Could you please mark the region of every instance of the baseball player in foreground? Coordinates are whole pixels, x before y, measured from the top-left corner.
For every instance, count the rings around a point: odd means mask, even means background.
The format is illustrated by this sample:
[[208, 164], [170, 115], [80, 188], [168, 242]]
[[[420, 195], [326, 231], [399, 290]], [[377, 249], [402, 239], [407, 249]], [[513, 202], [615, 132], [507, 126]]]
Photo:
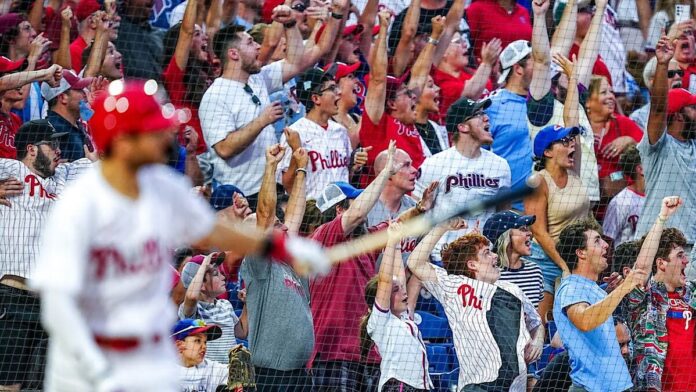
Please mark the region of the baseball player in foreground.
[[190, 193], [190, 183], [164, 165], [177, 125], [176, 112], [165, 110], [155, 96], [156, 82], [128, 82], [116, 81], [94, 102], [91, 123], [95, 145], [103, 154], [103, 159], [68, 187], [49, 216], [37, 265], [30, 284], [41, 294], [43, 323], [50, 336], [45, 391], [175, 391], [178, 387], [175, 349], [168, 335], [176, 316], [169, 299], [171, 250], [185, 244], [231, 251], [239, 255], [256, 254], [275, 259], [300, 263], [303, 269], [321, 273], [330, 269], [319, 245], [311, 241], [276, 233], [265, 235], [215, 220], [215, 215], [204, 200]]

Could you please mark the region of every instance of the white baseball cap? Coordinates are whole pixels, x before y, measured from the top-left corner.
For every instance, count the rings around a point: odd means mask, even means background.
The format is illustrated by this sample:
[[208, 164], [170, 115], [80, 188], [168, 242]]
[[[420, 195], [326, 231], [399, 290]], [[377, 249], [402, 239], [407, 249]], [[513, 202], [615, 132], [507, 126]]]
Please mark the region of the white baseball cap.
[[499, 57], [502, 70], [502, 72], [498, 80], [498, 84], [502, 85], [505, 81], [513, 65], [514, 65], [526, 57], [532, 52], [531, 43], [525, 40], [518, 40], [509, 44], [501, 53]]

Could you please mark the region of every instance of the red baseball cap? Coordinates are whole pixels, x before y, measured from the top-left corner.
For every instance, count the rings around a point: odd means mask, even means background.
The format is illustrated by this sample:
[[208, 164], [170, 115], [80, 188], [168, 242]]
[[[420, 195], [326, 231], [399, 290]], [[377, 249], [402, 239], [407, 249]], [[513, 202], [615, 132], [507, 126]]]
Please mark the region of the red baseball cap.
[[[387, 84], [386, 95], [387, 99], [393, 96], [396, 92], [405, 82], [410, 74], [410, 71], [406, 71], [401, 77], [397, 77], [389, 75], [388, 74], [386, 82]], [[369, 82], [370, 76], [369, 74], [364, 77], [366, 88], [369, 88]]]
[[6, 57], [0, 55], [0, 74], [2, 74], [14, 72], [22, 68], [25, 63], [24, 57], [17, 61], [13, 61]]
[[272, 13], [274, 8], [280, 5], [284, 4], [284, 0], [265, 0], [262, 6], [261, 11], [261, 19], [263, 23], [270, 24], [273, 22], [272, 17]]
[[75, 15], [79, 22], [81, 22], [85, 20], [94, 13], [101, 9], [101, 5], [95, 0], [80, 0], [75, 9]]
[[[363, 32], [364, 26], [359, 24], [357, 25], [350, 25], [343, 28], [342, 37], [353, 35], [357, 35]], [[326, 27], [326, 24], [323, 24], [317, 32], [315, 39], [315, 43], [318, 43]]]
[[324, 71], [328, 71], [331, 67], [335, 65], [336, 67], [334, 78], [337, 81], [346, 76], [354, 73], [361, 67], [361, 62], [357, 62], [349, 65], [341, 62], [336, 62], [328, 64], [322, 68]]
[[9, 13], [0, 16], [0, 35], [4, 34], [13, 28], [18, 26], [22, 21], [26, 20], [21, 14], [17, 13]]
[[131, 81], [125, 82], [118, 80], [110, 83], [107, 92], [98, 96], [93, 105], [94, 114], [89, 123], [93, 132], [93, 137], [96, 147], [102, 151], [109, 146], [114, 137], [126, 133], [134, 133], [139, 134], [168, 131], [179, 125], [180, 111], [175, 110], [172, 104], [163, 105], [156, 96], [158, 85], [154, 80], [145, 81]]
[[686, 106], [696, 105], [696, 95], [693, 95], [686, 90], [681, 88], [675, 89], [670, 89], [668, 93], [668, 98], [667, 113], [670, 114], [676, 113]]

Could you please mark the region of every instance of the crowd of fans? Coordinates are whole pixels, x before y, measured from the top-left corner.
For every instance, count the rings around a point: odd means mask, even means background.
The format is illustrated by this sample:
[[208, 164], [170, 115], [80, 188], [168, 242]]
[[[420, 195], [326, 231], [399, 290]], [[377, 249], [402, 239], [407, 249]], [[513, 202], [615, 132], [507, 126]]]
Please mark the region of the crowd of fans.
[[[221, 218], [267, 231], [278, 230], [307, 237], [328, 248], [385, 229], [389, 239], [387, 247], [337, 263], [325, 276], [310, 276], [290, 264], [197, 248], [174, 249], [172, 296], [180, 318], [171, 335], [181, 358], [182, 391], [213, 391], [228, 383], [228, 352], [239, 343], [249, 347], [258, 391], [419, 391], [450, 385], [434, 377], [430, 343], [444, 343], [454, 359], [452, 384], [462, 391], [696, 391], [693, 309], [696, 269], [692, 264], [696, 229], [696, 4], [688, 0], [557, 0], [382, 0], [186, 0], [160, 4], [150, 0], [26, 0], [2, 3], [0, 21], [0, 390], [41, 389], [48, 336], [41, 327], [39, 300], [27, 289], [47, 213], [69, 183], [100, 159], [90, 128], [94, 101], [120, 79], [155, 80], [165, 113], [178, 115], [168, 165], [192, 182], [192, 191], [206, 199]], [[422, 237], [403, 234], [403, 223], [424, 214], [440, 221], [458, 207], [522, 186], [535, 174], [539, 186], [529, 197], [444, 223]], [[423, 338], [426, 312], [448, 319], [448, 333], [441, 340]], [[435, 309], [423, 305], [427, 298], [435, 298]], [[107, 102], [123, 112], [123, 102]]]

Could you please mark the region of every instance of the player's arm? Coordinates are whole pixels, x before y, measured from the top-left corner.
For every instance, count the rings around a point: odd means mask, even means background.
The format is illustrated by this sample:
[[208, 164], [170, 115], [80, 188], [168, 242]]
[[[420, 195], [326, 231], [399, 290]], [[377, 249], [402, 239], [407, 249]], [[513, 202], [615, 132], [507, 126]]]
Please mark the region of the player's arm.
[[[671, 196], [663, 199], [660, 212], [655, 222], [646, 236], [634, 265], [634, 270], [640, 270], [644, 272], [646, 277], [650, 274], [659, 245], [660, 239], [665, 226], [666, 220], [684, 203], [679, 196]], [[645, 285], [645, 281], [641, 283]]]
[[[377, 291], [375, 297], [375, 304], [384, 310], [390, 309], [391, 303], [390, 304], [393, 284], [393, 277], [395, 276], [396, 264], [402, 265], [401, 257], [401, 253], [398, 248], [401, 240], [401, 235], [400, 231], [401, 223], [390, 223], [388, 230], [388, 239], [386, 247], [383, 254], [378, 276]], [[403, 275], [403, 265], [401, 271]]]
[[396, 147], [396, 143], [392, 140], [389, 144], [387, 161], [384, 168], [370, 185], [357, 197], [346, 211], [342, 214], [341, 221], [343, 230], [346, 234], [350, 233], [365, 220], [369, 211], [373, 208], [386, 184], [389, 178], [398, 170], [397, 166], [393, 162], [393, 158]]
[[607, 320], [612, 314], [623, 298], [636, 287], [644, 283], [648, 276], [643, 270], [633, 269], [627, 276], [623, 283], [622, 283], [602, 300], [590, 306], [587, 302], [580, 302], [566, 307], [565, 311], [569, 319], [574, 326], [583, 332], [588, 332], [596, 328]]
[[669, 88], [667, 75], [668, 65], [674, 53], [673, 45], [666, 36], [662, 36], [656, 46], [655, 55], [657, 62], [654, 80], [650, 93], [651, 99], [650, 111], [648, 120], [647, 131], [648, 140], [650, 145], [654, 145], [661, 138], [666, 127], [667, 92]]

